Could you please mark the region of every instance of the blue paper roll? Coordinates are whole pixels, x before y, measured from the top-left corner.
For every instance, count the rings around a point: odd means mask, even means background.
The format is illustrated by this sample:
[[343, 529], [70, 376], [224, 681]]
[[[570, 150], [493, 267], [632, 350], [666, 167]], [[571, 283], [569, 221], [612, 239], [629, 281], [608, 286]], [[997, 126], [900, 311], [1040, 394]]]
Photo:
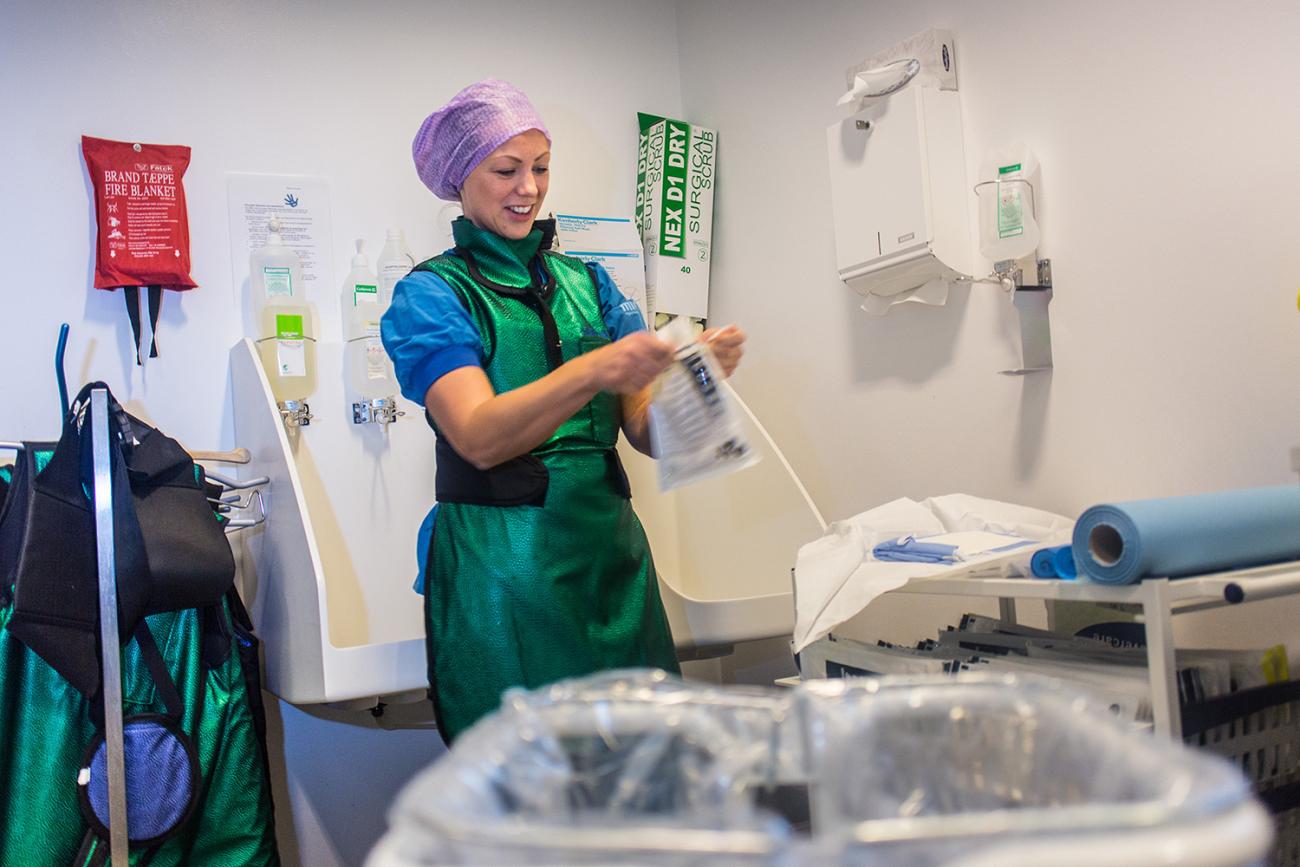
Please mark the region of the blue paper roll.
[[1030, 567], [1033, 576], [1040, 578], [1054, 578], [1059, 577], [1054, 564], [1056, 552], [1060, 550], [1058, 546], [1036, 550], [1031, 558]]
[[1075, 579], [1077, 572], [1073, 558], [1071, 545], [1062, 545], [1040, 549], [1033, 554], [1030, 564], [1031, 573], [1037, 578], [1057, 578], [1067, 580]]
[[1072, 580], [1077, 577], [1078, 571], [1073, 551], [1073, 545], [1063, 545], [1054, 550], [1053, 566], [1058, 577], [1067, 580]]
[[1282, 486], [1094, 506], [1083, 513], [1076, 524], [1073, 536], [1074, 560], [1085, 577], [1104, 584], [1129, 584], [1148, 576], [1177, 577], [1300, 558], [1300, 486]]

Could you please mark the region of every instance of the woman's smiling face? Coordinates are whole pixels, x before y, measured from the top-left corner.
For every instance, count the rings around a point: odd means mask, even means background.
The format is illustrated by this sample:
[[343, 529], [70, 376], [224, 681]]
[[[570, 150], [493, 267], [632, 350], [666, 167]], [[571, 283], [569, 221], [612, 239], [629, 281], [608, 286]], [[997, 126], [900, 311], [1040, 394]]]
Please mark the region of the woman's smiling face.
[[479, 163], [466, 179], [460, 190], [461, 201], [465, 217], [476, 226], [508, 239], [518, 240], [528, 236], [538, 215], [549, 186], [550, 143], [540, 131], [533, 129], [515, 136], [496, 149]]

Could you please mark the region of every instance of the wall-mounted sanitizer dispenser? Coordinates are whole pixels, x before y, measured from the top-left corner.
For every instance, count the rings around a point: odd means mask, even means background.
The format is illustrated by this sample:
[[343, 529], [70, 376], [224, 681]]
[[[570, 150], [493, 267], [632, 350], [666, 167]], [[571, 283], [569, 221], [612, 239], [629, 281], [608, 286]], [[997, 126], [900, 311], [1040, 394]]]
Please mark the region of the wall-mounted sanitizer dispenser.
[[961, 112], [956, 84], [955, 53], [950, 32], [931, 29], [847, 71], [848, 90], [839, 102], [853, 113], [826, 130], [839, 278], [864, 296], [863, 310], [879, 314], [903, 299], [942, 305], [950, 282], [972, 275], [973, 253], [969, 222]]

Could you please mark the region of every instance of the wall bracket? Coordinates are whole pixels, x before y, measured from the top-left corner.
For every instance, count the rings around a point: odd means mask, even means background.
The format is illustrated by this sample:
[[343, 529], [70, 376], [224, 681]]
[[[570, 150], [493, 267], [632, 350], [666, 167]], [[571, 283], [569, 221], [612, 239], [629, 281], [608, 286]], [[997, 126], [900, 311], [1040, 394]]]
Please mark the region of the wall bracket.
[[1014, 285], [1012, 302], [1018, 311], [1021, 337], [1022, 366], [1018, 368], [998, 371], [1002, 375], [1019, 376], [1048, 371], [1053, 367], [1048, 306], [1053, 298], [1053, 291], [1050, 259], [1038, 259], [1037, 264], [1037, 283], [1033, 285], [1022, 285], [1023, 271], [1011, 260], [999, 262], [995, 265], [995, 272], [1004, 280], [1010, 280]]

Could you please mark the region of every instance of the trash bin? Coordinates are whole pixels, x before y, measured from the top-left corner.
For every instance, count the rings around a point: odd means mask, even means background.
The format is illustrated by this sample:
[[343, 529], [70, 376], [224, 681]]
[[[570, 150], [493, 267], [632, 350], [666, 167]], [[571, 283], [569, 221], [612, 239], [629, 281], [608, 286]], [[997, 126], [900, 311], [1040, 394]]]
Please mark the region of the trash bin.
[[806, 683], [793, 690], [723, 688], [687, 683], [658, 671], [627, 671], [568, 681], [534, 692], [510, 691], [500, 710], [466, 732], [453, 748], [401, 791], [390, 813], [390, 829], [371, 854], [367, 867], [415, 867], [419, 865], [776, 865], [1039, 865], [1247, 865], [1263, 857], [1271, 840], [1271, 824], [1237, 770], [1223, 761], [1134, 731], [1054, 683], [973, 675], [941, 679], [848, 680]]
[[1085, 698], [1049, 681], [967, 675], [949, 679], [844, 679], [808, 682], [802, 690], [813, 710], [804, 717], [813, 736], [814, 814], [826, 847], [840, 853], [842, 865], [937, 865], [1066, 865], [1120, 867], [1155, 865], [1248, 865], [1264, 858], [1272, 841], [1272, 822], [1238, 770], [1226, 761], [1142, 732]]

